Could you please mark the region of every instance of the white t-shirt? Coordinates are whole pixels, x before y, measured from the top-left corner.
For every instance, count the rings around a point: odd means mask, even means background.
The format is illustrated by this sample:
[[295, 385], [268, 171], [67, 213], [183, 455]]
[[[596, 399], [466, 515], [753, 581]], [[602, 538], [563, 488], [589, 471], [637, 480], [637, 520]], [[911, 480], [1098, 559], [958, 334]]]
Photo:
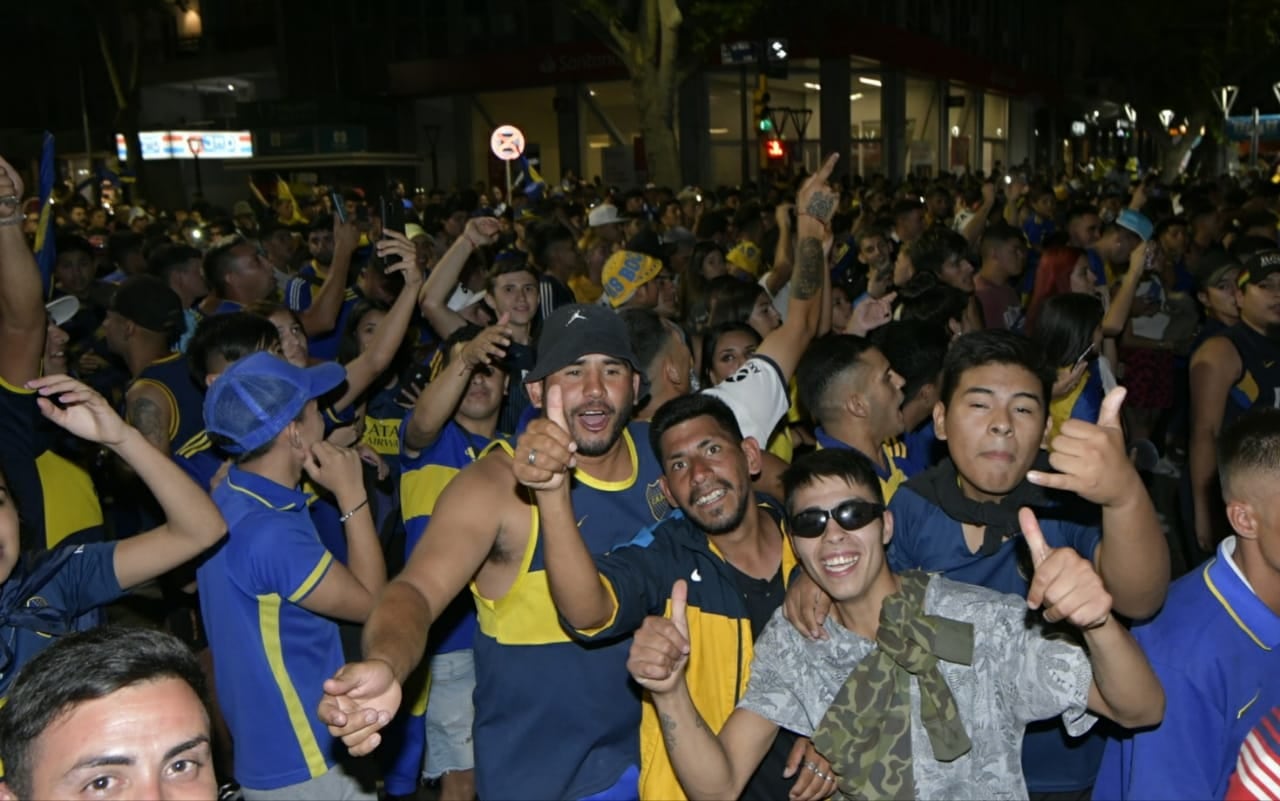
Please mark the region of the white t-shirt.
[[790, 403], [787, 383], [783, 378], [780, 368], [768, 356], [756, 355], [743, 364], [736, 372], [720, 384], [703, 391], [720, 399], [732, 410], [744, 437], [753, 437], [763, 448], [777, 425], [788, 414]]

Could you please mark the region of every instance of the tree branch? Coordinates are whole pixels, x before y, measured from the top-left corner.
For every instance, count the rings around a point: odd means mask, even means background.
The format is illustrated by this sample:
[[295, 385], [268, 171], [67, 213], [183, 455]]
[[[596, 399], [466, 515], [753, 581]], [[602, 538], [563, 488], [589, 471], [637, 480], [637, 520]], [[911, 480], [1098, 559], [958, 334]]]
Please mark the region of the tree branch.
[[[674, 97], [674, 72], [678, 54], [680, 29], [683, 19], [676, 0], [656, 0], [661, 28], [661, 38], [659, 46], [658, 81], [670, 97]], [[664, 107], [664, 114], [669, 115], [672, 109]], [[669, 100], [665, 106], [671, 106]]]
[[579, 12], [591, 26], [597, 28], [603, 43], [625, 63], [632, 64], [642, 57], [641, 44], [637, 36], [623, 26], [617, 14], [617, 9], [605, 0], [576, 0], [575, 4]]

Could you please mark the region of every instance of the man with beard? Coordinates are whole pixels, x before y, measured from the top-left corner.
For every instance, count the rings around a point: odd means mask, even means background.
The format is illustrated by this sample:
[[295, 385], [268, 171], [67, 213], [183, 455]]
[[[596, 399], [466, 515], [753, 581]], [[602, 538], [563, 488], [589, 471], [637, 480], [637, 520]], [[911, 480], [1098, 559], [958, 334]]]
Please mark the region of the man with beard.
[[1215, 444], [1222, 429], [1251, 408], [1257, 406], [1280, 407], [1280, 338], [1280, 251], [1272, 250], [1256, 254], [1247, 261], [1237, 280], [1236, 296], [1240, 322], [1205, 341], [1193, 355], [1190, 366], [1191, 402], [1191, 430], [1189, 460], [1195, 515], [1195, 534], [1200, 547], [1211, 552], [1220, 534], [1225, 533], [1226, 520], [1221, 502], [1216, 499], [1216, 481]]
[[[666, 501], [683, 512], [638, 535], [628, 546], [595, 556], [577, 530], [568, 477], [577, 452], [565, 416], [559, 386], [548, 390], [545, 418], [532, 422], [516, 449], [537, 451], [539, 464], [511, 463], [519, 482], [535, 492], [544, 540], [546, 576], [557, 609], [575, 637], [588, 642], [610, 642], [636, 631], [648, 615], [664, 615], [672, 581], [690, 579], [690, 638], [697, 650], [715, 657], [698, 660], [690, 672], [689, 685], [709, 725], [717, 731], [732, 712], [746, 682], [752, 644], [783, 599], [786, 581], [797, 564], [782, 532], [783, 509], [769, 497], [752, 493], [751, 475], [761, 470], [761, 447], [752, 437], [744, 438], [731, 408], [713, 396], [698, 393], [677, 398], [660, 407], [649, 426], [650, 444], [662, 467], [661, 490]], [[811, 768], [796, 775], [802, 760], [827, 768], [805, 740], [785, 732], [778, 737], [741, 797], [746, 798], [824, 798], [834, 789]], [[685, 797], [663, 747], [661, 727], [652, 702], [645, 702], [640, 728], [641, 752], [647, 755], [640, 776], [641, 799], [675, 799]]]
[[[573, 642], [560, 626], [546, 583], [543, 530], [533, 498], [515, 480], [513, 460], [535, 467], [548, 462], [548, 455], [500, 442], [454, 478], [438, 500], [428, 526], [402, 574], [387, 589], [364, 631], [364, 661], [346, 666], [326, 683], [320, 714], [357, 756], [370, 752], [382, 739], [375, 731], [385, 725], [401, 703], [401, 687], [423, 655], [429, 628], [470, 581], [480, 624], [474, 643], [476, 680], [474, 735], [476, 790], [481, 798], [585, 798], [608, 792], [611, 798], [634, 798], [638, 761], [639, 703], [626, 678], [627, 641], [586, 649]], [[549, 390], [559, 401], [574, 442], [576, 469], [570, 494], [589, 551], [603, 554], [666, 515], [669, 507], [657, 488], [659, 469], [651, 454], [636, 445], [646, 439], [647, 425], [629, 422], [643, 371], [629, 347], [625, 325], [610, 308], [575, 304], [561, 307], [545, 322], [537, 363], [524, 380], [533, 403], [540, 408]]]

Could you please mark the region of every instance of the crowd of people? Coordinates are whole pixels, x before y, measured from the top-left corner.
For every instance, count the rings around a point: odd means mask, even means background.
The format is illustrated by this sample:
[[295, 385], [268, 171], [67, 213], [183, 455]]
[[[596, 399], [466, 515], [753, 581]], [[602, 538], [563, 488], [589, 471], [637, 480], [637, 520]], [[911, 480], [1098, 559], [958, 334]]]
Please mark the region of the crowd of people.
[[[330, 187], [269, 197], [255, 185], [231, 206], [169, 210], [61, 191], [50, 206], [30, 203], [20, 171], [0, 160], [0, 678], [0, 797], [347, 799], [419, 797], [428, 782], [439, 799], [914, 798], [1280, 799], [1280, 185], [1261, 179], [1182, 180], [1021, 171], [903, 182], [841, 178], [833, 155], [815, 173], [778, 186], [619, 190], [582, 182], [446, 193]], [[139, 586], [160, 597], [165, 616], [149, 629], [109, 621], [112, 602]], [[57, 250], [43, 273], [32, 252], [43, 214]], [[1154, 481], [1178, 485], [1176, 504], [1153, 504]]]

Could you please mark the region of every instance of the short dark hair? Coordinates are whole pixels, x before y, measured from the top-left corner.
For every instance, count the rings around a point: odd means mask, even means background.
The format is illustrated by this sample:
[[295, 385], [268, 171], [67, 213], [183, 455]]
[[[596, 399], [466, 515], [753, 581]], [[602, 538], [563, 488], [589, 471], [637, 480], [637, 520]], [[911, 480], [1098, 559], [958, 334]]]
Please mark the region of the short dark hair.
[[140, 684], [172, 677], [188, 684], [208, 712], [205, 676], [192, 652], [177, 637], [154, 629], [107, 626], [63, 637], [25, 664], [9, 691], [7, 703], [0, 711], [0, 755], [5, 767], [5, 779], [18, 797], [31, 798], [34, 767], [32, 757], [37, 739], [55, 722], [81, 703], [103, 698], [119, 690]]
[[210, 289], [220, 296], [225, 296], [227, 276], [231, 273], [235, 266], [236, 257], [233, 251], [239, 246], [245, 244], [247, 240], [236, 235], [223, 239], [216, 244], [205, 255], [202, 267], [206, 281]]
[[1066, 223], [1068, 226], [1077, 219], [1088, 216], [1100, 216], [1098, 210], [1095, 206], [1086, 204], [1078, 204], [1071, 207], [1066, 214]]
[[913, 399], [925, 385], [938, 381], [949, 343], [949, 337], [937, 326], [918, 320], [904, 320], [891, 322], [872, 331], [868, 337], [885, 355], [894, 371], [904, 379], [903, 396], [906, 401]]
[[847, 334], [827, 334], [813, 341], [803, 354], [798, 364], [795, 376], [801, 406], [821, 424], [825, 424], [836, 411], [828, 396], [831, 389], [851, 369], [857, 366], [864, 353], [873, 347], [870, 341], [861, 337]]
[[109, 259], [118, 264], [129, 253], [142, 250], [145, 239], [139, 234], [127, 229], [127, 231], [118, 231], [110, 235], [107, 242], [107, 250]]
[[[899, 318], [905, 321], [920, 321], [949, 336], [948, 323], [952, 320], [962, 321], [973, 296], [966, 292], [941, 281], [936, 272], [917, 272], [898, 292], [901, 312]], [[914, 258], [915, 249], [913, 247], [910, 255]]]
[[58, 257], [75, 252], [83, 253], [92, 258], [96, 255], [93, 246], [83, 237], [75, 234], [63, 233], [57, 235], [55, 239], [55, 250]]
[[197, 326], [188, 345], [187, 357], [192, 373], [200, 387], [204, 387], [210, 370], [210, 359], [216, 354], [229, 363], [233, 363], [253, 353], [266, 350], [279, 342], [279, 332], [267, 319], [244, 311], [204, 318]]
[[1231, 483], [1244, 471], [1265, 471], [1274, 475], [1280, 472], [1280, 409], [1269, 407], [1255, 407], [1229, 425], [1220, 436], [1217, 446], [1217, 459], [1224, 500], [1228, 500], [1232, 490]]
[[788, 513], [795, 512], [793, 505], [795, 495], [798, 490], [812, 485], [825, 478], [838, 478], [850, 485], [868, 490], [875, 502], [883, 504], [883, 492], [873, 465], [865, 455], [853, 449], [836, 448], [814, 451], [799, 457], [784, 472], [781, 477]]
[[1100, 301], [1095, 295], [1080, 293], [1065, 293], [1050, 297], [1041, 305], [1031, 337], [1042, 349], [1047, 363], [1053, 369], [1072, 366], [1092, 342], [1094, 330], [1102, 323], [1104, 312]]
[[[319, 232], [332, 231], [334, 226], [334, 219], [332, 215], [326, 213], [316, 216], [307, 227], [306, 231], [308, 235], [314, 232]], [[294, 205], [301, 205], [300, 203]]]
[[546, 269], [548, 262], [548, 253], [551, 247], [561, 242], [575, 243], [574, 233], [564, 225], [558, 222], [539, 222], [529, 226], [526, 235], [526, 240], [533, 262], [542, 269]]
[[194, 260], [198, 262], [202, 260], [202, 253], [195, 248], [184, 244], [166, 244], [158, 247], [152, 252], [148, 260], [148, 273], [167, 282], [170, 276]]
[[665, 324], [663, 318], [651, 309], [633, 307], [619, 311], [618, 316], [626, 326], [632, 350], [639, 364], [643, 365], [646, 373], [668, 345], [675, 334]]
[[901, 199], [892, 205], [892, 215], [895, 222], [900, 218], [908, 215], [916, 211], [923, 211], [924, 205], [916, 198]]
[[1022, 230], [1000, 220], [988, 227], [981, 236], [980, 249], [985, 258], [988, 248], [997, 247], [1013, 242], [1026, 242], [1026, 237]]
[[950, 258], [966, 258], [969, 248], [968, 241], [960, 234], [945, 226], [935, 225], [925, 231], [911, 247], [910, 256], [913, 266], [917, 272], [925, 272], [938, 273]]
[[371, 299], [365, 299], [357, 302], [348, 315], [340, 336], [336, 361], [340, 364], [347, 365], [360, 355], [357, 333], [365, 317], [371, 313], [378, 312], [384, 314], [389, 313], [390, 308], [387, 304]]
[[1037, 344], [1015, 333], [998, 328], [964, 334], [952, 342], [943, 364], [941, 393], [940, 398], [945, 405], [949, 405], [964, 373], [972, 369], [990, 365], [1010, 365], [1024, 368], [1033, 374], [1041, 385], [1041, 399], [1046, 415], [1056, 374], [1046, 361], [1042, 351]]
[[662, 436], [672, 428], [693, 419], [706, 416], [712, 418], [734, 443], [741, 443], [744, 439], [736, 417], [728, 405], [712, 394], [695, 393], [674, 398], [663, 404], [655, 413], [650, 422], [649, 431], [650, 446], [659, 464], [663, 463], [665, 458], [661, 446]]

